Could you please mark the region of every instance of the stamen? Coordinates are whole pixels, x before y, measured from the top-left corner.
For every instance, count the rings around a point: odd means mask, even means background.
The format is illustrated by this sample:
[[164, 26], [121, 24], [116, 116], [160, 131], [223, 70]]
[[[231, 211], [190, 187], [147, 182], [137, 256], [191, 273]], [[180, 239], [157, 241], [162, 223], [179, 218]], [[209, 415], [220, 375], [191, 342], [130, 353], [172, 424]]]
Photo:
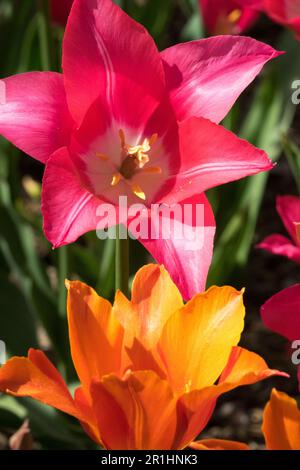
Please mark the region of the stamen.
[[192, 380], [189, 380], [185, 385], [185, 393], [189, 393], [191, 389], [192, 384]]
[[120, 128], [119, 132], [119, 136], [121, 144], [121, 146], [123, 149], [126, 145], [125, 137], [125, 133], [122, 128], [121, 130]]
[[149, 140], [149, 144], [151, 148], [156, 142], [158, 138], [158, 134], [156, 133], [154, 134], [153, 134]]
[[300, 244], [300, 223], [296, 223], [295, 226], [296, 224], [296, 229], [297, 239]]
[[100, 159], [104, 161], [108, 161], [109, 159], [110, 158], [106, 155], [99, 152], [96, 152], [96, 156], [100, 158]]
[[240, 18], [242, 13], [240, 9], [235, 9], [228, 15], [228, 19], [230, 23], [236, 23]]
[[111, 186], [115, 186], [119, 183], [122, 178], [122, 175], [119, 173], [117, 173], [113, 175], [111, 183]]
[[131, 187], [132, 190], [135, 195], [139, 198], [143, 200], [146, 200], [146, 196], [144, 192], [142, 191], [141, 187], [137, 184], [133, 184]]
[[161, 174], [162, 172], [162, 171], [161, 167], [157, 166], [158, 167], [152, 166], [154, 167], [148, 167], [143, 169], [143, 173], [150, 174]]

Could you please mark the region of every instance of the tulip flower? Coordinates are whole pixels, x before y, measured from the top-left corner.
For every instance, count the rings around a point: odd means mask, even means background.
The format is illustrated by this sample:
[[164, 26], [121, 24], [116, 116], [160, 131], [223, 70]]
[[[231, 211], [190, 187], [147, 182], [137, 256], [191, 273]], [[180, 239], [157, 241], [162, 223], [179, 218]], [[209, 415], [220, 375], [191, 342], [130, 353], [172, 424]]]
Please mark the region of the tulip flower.
[[261, 356], [237, 346], [244, 326], [243, 292], [237, 291], [231, 287], [213, 287], [204, 293], [197, 295], [184, 305], [179, 291], [164, 268], [157, 265], [147, 265], [138, 272], [133, 282], [131, 302], [118, 290], [113, 306], [106, 300], [98, 296], [93, 289], [78, 281], [68, 282], [68, 317], [71, 354], [81, 384], [76, 390], [73, 399], [59, 373], [41, 351], [31, 349], [27, 358], [13, 357], [0, 370], [0, 391], [16, 396], [28, 396], [65, 412], [77, 418], [91, 438], [107, 449], [182, 449], [191, 443], [206, 425], [212, 414], [219, 396], [239, 386], [252, 384], [274, 375], [286, 375], [268, 368]]
[[300, 198], [295, 196], [278, 196], [276, 202], [276, 207], [277, 211], [280, 216], [285, 227], [290, 236], [290, 239], [280, 234], [274, 234], [267, 237], [260, 243], [256, 246], [277, 255], [284, 256], [300, 264], [300, 249], [299, 230], [296, 226], [300, 220]]
[[53, 21], [63, 26], [65, 26], [74, 0], [50, 0], [50, 5], [51, 17]]
[[[291, 342], [298, 341], [299, 343], [296, 347], [300, 348], [300, 284], [297, 284], [281, 291], [270, 298], [261, 308], [261, 316], [267, 328], [287, 338]], [[300, 388], [300, 366], [298, 369], [298, 374], [299, 390]], [[295, 355], [297, 355], [297, 351], [295, 351]]]
[[[86, 232], [107, 227], [107, 219], [97, 216], [97, 210], [107, 202], [118, 209], [120, 196], [127, 198], [129, 205], [143, 202], [149, 219], [152, 205], [183, 206], [190, 204], [194, 212], [200, 203], [205, 211], [202, 223], [204, 241], [191, 249], [187, 240], [172, 235], [168, 238], [137, 236], [158, 262], [165, 265], [186, 299], [205, 288], [207, 274], [211, 261], [215, 228], [213, 213], [203, 192], [209, 188], [272, 168], [272, 164], [265, 153], [218, 125], [241, 93], [262, 69], [263, 65], [278, 54], [273, 48], [249, 38], [233, 37], [218, 37], [177, 45], [159, 53], [151, 37], [144, 28], [129, 17], [110, 0], [75, 0], [68, 21], [63, 44], [63, 74], [48, 72], [16, 75], [0, 81], [0, 133], [23, 151], [46, 165], [43, 182], [42, 207], [45, 235], [55, 248], [71, 243]], [[178, 219], [177, 224], [187, 233], [197, 229], [194, 217], [190, 224]]]
[[[263, 420], [262, 431], [264, 435], [267, 450], [300, 450], [300, 412], [296, 400], [290, 397], [286, 394], [273, 388], [270, 401], [267, 404], [264, 411]], [[245, 444], [233, 441], [229, 441], [218, 439], [207, 439], [192, 443], [190, 447], [196, 450], [249, 450], [249, 447]]]
[[262, 430], [265, 438], [266, 446], [268, 450], [300, 450], [300, 412], [296, 400], [290, 397], [286, 394], [273, 389], [272, 391], [271, 398], [264, 410]]
[[205, 25], [209, 33], [213, 35], [224, 34], [240, 34], [250, 28], [257, 19], [259, 14], [253, 7], [252, 3], [249, 5], [244, 6], [242, 0], [199, 0], [200, 7]]

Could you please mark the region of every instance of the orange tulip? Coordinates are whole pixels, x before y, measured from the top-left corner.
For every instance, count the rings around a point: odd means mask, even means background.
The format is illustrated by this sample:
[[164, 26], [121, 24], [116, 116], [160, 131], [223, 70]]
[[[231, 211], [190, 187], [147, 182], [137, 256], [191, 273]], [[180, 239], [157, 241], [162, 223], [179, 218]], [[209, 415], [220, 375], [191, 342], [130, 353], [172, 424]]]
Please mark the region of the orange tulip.
[[273, 389], [270, 400], [266, 406], [264, 411], [263, 424], [262, 428], [266, 443], [267, 450], [300, 450], [300, 412], [296, 400], [290, 397], [286, 394]]
[[[273, 388], [270, 401], [267, 404], [264, 411], [262, 430], [264, 435], [267, 450], [300, 450], [300, 410], [295, 399], [291, 398], [286, 394]], [[207, 439], [194, 442], [189, 446], [196, 450], [249, 450], [249, 447], [245, 444], [233, 441], [229, 441], [218, 439]]]
[[128, 300], [121, 292], [117, 292], [113, 306], [106, 300], [98, 296], [94, 290], [81, 282], [67, 282], [68, 294], [68, 323], [72, 357], [81, 385], [72, 397], [59, 373], [41, 351], [30, 350], [28, 358], [13, 357], [0, 370], [0, 390], [15, 396], [29, 396], [76, 417], [90, 437], [107, 449], [181, 449], [190, 444], [206, 425], [212, 415], [218, 396], [241, 385], [251, 384], [274, 375], [286, 375], [276, 371], [270, 370], [260, 356], [237, 346], [244, 324], [243, 294], [230, 287], [212, 287], [207, 292], [197, 295], [185, 305], [177, 288], [164, 268], [156, 265], [149, 265], [142, 268], [135, 277], [132, 289], [132, 301]]

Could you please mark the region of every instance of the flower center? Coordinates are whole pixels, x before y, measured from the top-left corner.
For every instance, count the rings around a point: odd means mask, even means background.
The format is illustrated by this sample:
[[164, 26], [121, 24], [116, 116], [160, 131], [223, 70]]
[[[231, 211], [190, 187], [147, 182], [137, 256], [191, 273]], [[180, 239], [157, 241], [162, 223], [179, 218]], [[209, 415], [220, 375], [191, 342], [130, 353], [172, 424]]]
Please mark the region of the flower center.
[[119, 131], [119, 135], [123, 160], [117, 172], [113, 174], [111, 184], [111, 186], [117, 186], [122, 179], [129, 182], [132, 192], [141, 199], [145, 200], [146, 196], [141, 187], [135, 182], [130, 185], [130, 180], [137, 174], [161, 174], [161, 167], [145, 166], [149, 163], [150, 159], [148, 154], [157, 140], [157, 134], [153, 134], [151, 139], [145, 138], [142, 144], [140, 145], [133, 146], [126, 143], [125, 134], [121, 128]]

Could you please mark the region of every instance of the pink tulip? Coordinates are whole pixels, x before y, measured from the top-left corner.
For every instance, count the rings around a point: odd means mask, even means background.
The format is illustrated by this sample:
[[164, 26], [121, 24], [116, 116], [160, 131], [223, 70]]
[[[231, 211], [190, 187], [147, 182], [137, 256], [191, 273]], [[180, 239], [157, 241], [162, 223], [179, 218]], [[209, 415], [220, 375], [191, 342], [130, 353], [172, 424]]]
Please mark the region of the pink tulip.
[[210, 34], [240, 34], [250, 28], [257, 19], [259, 15], [258, 11], [254, 7], [257, 0], [243, 2], [243, 0], [199, 0], [201, 10], [205, 26]]
[[296, 33], [297, 39], [300, 39], [300, 0], [264, 0], [264, 9], [266, 14], [274, 21], [292, 30]]
[[52, 17], [53, 21], [64, 26], [65, 26], [74, 0], [51, 0], [50, 3], [51, 15], [51, 19]]
[[[297, 341], [296, 347], [299, 351], [300, 345], [300, 284], [298, 284], [283, 290], [269, 299], [261, 308], [261, 315], [266, 327], [279, 334], [285, 337], [292, 342]], [[299, 390], [300, 388], [300, 366], [298, 369], [298, 374]], [[295, 350], [296, 355], [299, 359], [299, 353]]]
[[293, 196], [281, 196], [277, 198], [276, 205], [277, 210], [287, 231], [290, 235], [290, 239], [279, 234], [270, 235], [259, 244], [258, 248], [266, 250], [274, 254], [285, 256], [294, 261], [300, 264], [300, 246], [299, 227], [297, 230], [297, 225], [300, 220], [300, 198]]
[[[204, 205], [204, 245], [188, 249], [186, 240], [171, 239], [165, 240], [144, 239], [140, 240], [160, 264], [164, 264], [186, 298], [204, 289], [208, 270], [211, 262], [215, 225], [213, 213], [203, 192], [209, 188], [272, 168], [272, 164], [265, 153], [218, 125], [230, 109], [240, 94], [257, 75], [265, 63], [279, 54], [273, 48], [249, 38], [235, 37], [217, 37], [174, 46], [160, 53], [147, 31], [128, 16], [110, 0], [75, 0], [67, 25], [63, 46], [63, 74], [39, 72], [16, 75], [0, 81], [0, 133], [25, 152], [46, 165], [43, 182], [42, 207], [45, 234], [55, 248], [71, 243], [84, 233], [102, 227], [95, 211], [104, 201], [118, 206], [119, 196], [127, 196], [129, 204], [143, 202], [149, 208], [153, 204], [191, 203], [194, 209], [197, 203]], [[195, 227], [187, 226], [190, 232]]]

